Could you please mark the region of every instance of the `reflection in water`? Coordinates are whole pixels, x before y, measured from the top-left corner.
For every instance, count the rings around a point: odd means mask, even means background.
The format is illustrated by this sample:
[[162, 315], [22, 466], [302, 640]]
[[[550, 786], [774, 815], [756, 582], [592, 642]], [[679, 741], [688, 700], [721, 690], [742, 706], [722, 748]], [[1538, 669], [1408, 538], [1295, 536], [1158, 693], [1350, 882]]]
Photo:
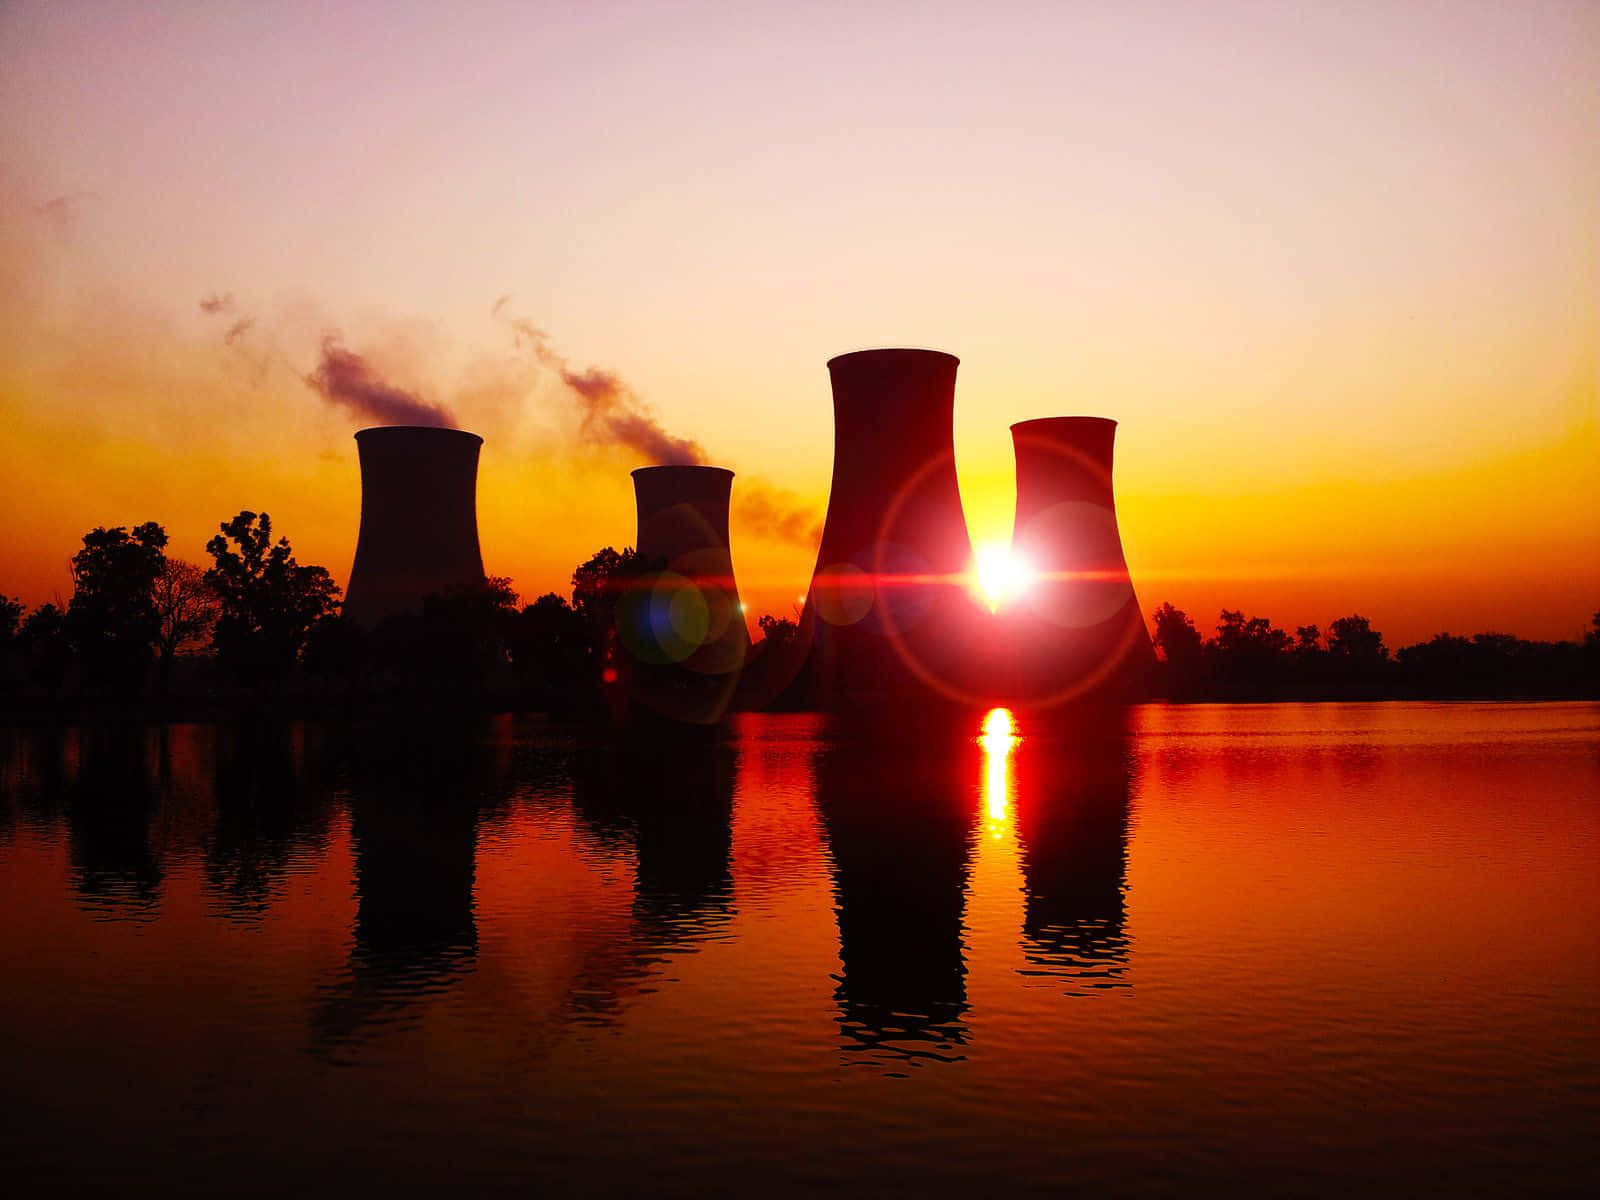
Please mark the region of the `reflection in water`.
[[1130, 796], [1129, 759], [1126, 738], [1118, 731], [1095, 730], [1091, 732], [1052, 732], [1023, 738], [1014, 756], [1015, 817], [1026, 889], [1022, 945], [1029, 967], [1022, 972], [1066, 984], [1068, 994], [1090, 994], [1108, 988], [1125, 987], [1129, 952], [1125, 905]]
[[[136, 1178], [178, 1180], [178, 1191], [284, 1191], [304, 1181], [540, 1194], [716, 1194], [755, 1178], [770, 1198], [832, 1190], [904, 1194], [1120, 1194], [1591, 1193], [1600, 1098], [1598, 705], [1381, 705], [1151, 707], [1135, 712], [1133, 737], [1060, 735], [1028, 713], [898, 745], [841, 744], [825, 721], [752, 716], [682, 760], [651, 747], [586, 752], [572, 733], [530, 721], [511, 731], [508, 770], [492, 737], [389, 733], [353, 751], [313, 728], [253, 744], [209, 725], [126, 733], [25, 728], [0, 741], [0, 1025], [0, 1150], [10, 1179], [49, 1181], [60, 1194], [116, 1194]], [[489, 808], [512, 780], [504, 821]]]
[[69, 749], [66, 770], [58, 779], [63, 783], [73, 885], [83, 906], [102, 918], [144, 921], [158, 917], [163, 866], [151, 832], [158, 808], [145, 729], [136, 725], [113, 724], [82, 728], [77, 741], [75, 764]]
[[613, 1015], [623, 992], [634, 988], [653, 966], [723, 932], [732, 916], [731, 819], [737, 755], [728, 744], [711, 738], [687, 744], [653, 739], [584, 748], [575, 758], [572, 781], [573, 810], [593, 835], [613, 851], [631, 847], [635, 864], [633, 925], [622, 953], [609, 953], [593, 962], [583, 986], [574, 992], [575, 1016], [592, 1018]]
[[353, 950], [339, 983], [326, 990], [313, 1016], [314, 1034], [323, 1053], [359, 1037], [366, 1026], [386, 1024], [413, 1013], [413, 1005], [446, 989], [474, 967], [477, 943], [473, 888], [480, 811], [497, 803], [506, 789], [497, 748], [483, 740], [483, 730], [470, 726], [462, 729], [430, 727], [424, 737], [408, 737], [403, 729], [368, 735], [350, 745], [350, 814], [357, 900]]
[[996, 839], [1002, 838], [1011, 799], [1010, 765], [1012, 752], [1018, 740], [1014, 732], [1014, 721], [1009, 708], [994, 708], [986, 715], [979, 741], [984, 757], [984, 809], [987, 820], [986, 831]]
[[863, 1061], [915, 1064], [924, 1060], [956, 1061], [967, 1036], [963, 921], [975, 818], [976, 747], [970, 732], [951, 730], [929, 742], [891, 747], [835, 741], [818, 749], [815, 790], [832, 858], [842, 970], [835, 995], [847, 1053], [866, 1052]]
[[203, 840], [206, 886], [220, 917], [256, 924], [282, 896], [292, 860], [319, 858], [327, 846], [331, 790], [322, 742], [306, 726], [275, 723], [249, 724], [218, 730], [209, 773], [216, 821]]

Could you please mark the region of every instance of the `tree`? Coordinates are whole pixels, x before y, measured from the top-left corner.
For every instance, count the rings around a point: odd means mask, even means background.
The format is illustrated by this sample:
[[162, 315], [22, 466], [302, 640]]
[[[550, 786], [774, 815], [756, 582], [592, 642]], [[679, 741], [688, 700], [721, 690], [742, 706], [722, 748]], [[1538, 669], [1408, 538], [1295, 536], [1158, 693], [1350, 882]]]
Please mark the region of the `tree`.
[[178, 652], [200, 646], [207, 640], [221, 608], [218, 596], [207, 581], [205, 569], [181, 559], [163, 559], [162, 569], [154, 584], [153, 594], [158, 620], [157, 644], [161, 679], [165, 682], [169, 676], [172, 662]]
[[66, 614], [54, 604], [47, 603], [34, 610], [22, 623], [16, 637], [16, 647], [22, 659], [27, 676], [35, 684], [51, 690], [59, 687], [71, 666], [73, 650], [67, 627]]
[[1205, 664], [1202, 639], [1188, 615], [1168, 602], [1161, 605], [1152, 615], [1154, 630], [1153, 643], [1160, 660], [1157, 672], [1161, 691], [1170, 699], [1187, 699], [1201, 689], [1205, 672]]
[[799, 627], [794, 620], [765, 613], [757, 621], [763, 635], [761, 643], [770, 651], [783, 649], [793, 644], [799, 633]]
[[505, 672], [518, 598], [509, 578], [491, 576], [477, 583], [453, 588], [425, 598], [411, 651], [411, 679], [422, 683], [439, 696], [458, 696], [486, 691]]
[[1330, 624], [1327, 641], [1327, 650], [1332, 657], [1356, 664], [1373, 664], [1388, 661], [1388, 651], [1384, 645], [1381, 633], [1372, 629], [1368, 618], [1358, 615], [1352, 615], [1337, 619]]
[[25, 607], [21, 601], [0, 594], [0, 646], [8, 645], [15, 636], [20, 626]]
[[21, 601], [0, 594], [0, 686], [8, 686], [14, 682], [20, 665], [15, 646], [18, 631], [24, 611], [24, 606]]
[[1263, 617], [1246, 618], [1241, 611], [1224, 609], [1220, 612], [1216, 636], [1207, 643], [1208, 654], [1216, 664], [1221, 682], [1237, 695], [1257, 696], [1274, 692], [1291, 643], [1290, 636]]
[[583, 616], [562, 597], [549, 592], [523, 608], [515, 624], [509, 650], [521, 688], [546, 712], [574, 712], [594, 707], [599, 702], [596, 687], [598, 678], [588, 625]]
[[646, 563], [631, 546], [619, 553], [613, 547], [604, 547], [576, 568], [572, 576], [573, 606], [586, 627], [594, 671], [600, 679], [606, 679], [606, 672], [615, 670], [616, 610], [621, 591], [630, 578], [642, 574]]
[[298, 564], [286, 537], [272, 543], [270, 515], [245, 511], [220, 526], [221, 532], [205, 545], [215, 564], [203, 578], [218, 596], [219, 612], [213, 631], [213, 645], [220, 659], [241, 679], [258, 682], [282, 677], [293, 668], [314, 624], [337, 611], [339, 590], [325, 567]]
[[573, 608], [592, 626], [600, 616], [605, 615], [607, 624], [615, 609], [616, 593], [623, 577], [631, 573], [639, 557], [631, 546], [620, 552], [609, 546], [598, 551], [574, 570], [571, 582], [573, 590]]
[[1164, 661], [1177, 665], [1193, 664], [1199, 661], [1203, 646], [1202, 638], [1186, 613], [1168, 602], [1161, 605], [1153, 615], [1155, 648]]
[[160, 625], [152, 590], [164, 566], [167, 535], [159, 523], [145, 522], [129, 530], [124, 527], [98, 528], [83, 536], [83, 547], [70, 561], [75, 590], [66, 614], [67, 633], [80, 656], [89, 679], [125, 693], [139, 689], [148, 676]]

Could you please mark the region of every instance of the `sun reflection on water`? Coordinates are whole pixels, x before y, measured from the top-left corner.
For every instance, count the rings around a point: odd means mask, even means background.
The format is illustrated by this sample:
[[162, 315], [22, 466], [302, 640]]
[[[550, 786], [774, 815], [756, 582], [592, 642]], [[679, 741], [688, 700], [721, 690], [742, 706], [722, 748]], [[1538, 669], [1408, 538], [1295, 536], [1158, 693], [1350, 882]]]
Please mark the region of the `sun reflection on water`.
[[984, 752], [984, 767], [983, 800], [987, 818], [986, 829], [995, 839], [1001, 838], [1009, 820], [1011, 781], [1010, 776], [1011, 753], [1019, 739], [1014, 732], [1015, 727], [1012, 713], [1007, 708], [997, 707], [989, 711], [985, 716], [979, 742]]

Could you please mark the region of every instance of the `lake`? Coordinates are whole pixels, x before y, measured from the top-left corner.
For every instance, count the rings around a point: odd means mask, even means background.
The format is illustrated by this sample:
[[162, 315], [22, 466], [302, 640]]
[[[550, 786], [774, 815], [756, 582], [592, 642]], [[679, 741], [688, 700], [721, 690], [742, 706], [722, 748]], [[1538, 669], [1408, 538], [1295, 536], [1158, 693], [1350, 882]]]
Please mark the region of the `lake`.
[[0, 730], [0, 1144], [8, 1179], [38, 1190], [250, 1193], [369, 1188], [546, 1194], [1150, 1195], [1239, 1188], [1318, 1197], [1367, 1190], [1460, 1194], [1587, 1192], [1600, 1173], [1600, 704], [1388, 704], [1139, 706], [1121, 727], [1055, 730], [977, 713], [883, 744], [847, 738], [815, 715], [741, 716], [721, 742], [629, 746], [518, 718], [426, 728], [171, 726]]

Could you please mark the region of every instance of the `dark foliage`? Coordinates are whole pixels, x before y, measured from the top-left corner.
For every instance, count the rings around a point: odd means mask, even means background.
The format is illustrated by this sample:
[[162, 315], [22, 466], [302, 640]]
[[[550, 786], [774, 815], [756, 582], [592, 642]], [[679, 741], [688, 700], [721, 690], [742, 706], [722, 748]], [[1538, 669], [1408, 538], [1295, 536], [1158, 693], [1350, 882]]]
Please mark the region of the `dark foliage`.
[[561, 596], [549, 592], [522, 609], [511, 631], [510, 656], [518, 687], [535, 708], [566, 717], [596, 711], [600, 706], [600, 667], [589, 620]]
[[1299, 626], [1293, 638], [1263, 618], [1223, 609], [1215, 637], [1203, 640], [1186, 614], [1166, 603], [1153, 613], [1155, 647], [1161, 659], [1156, 691], [1168, 699], [1232, 699], [1236, 700], [1418, 698], [1574, 698], [1600, 695], [1600, 615], [1583, 643], [1526, 641], [1507, 634], [1483, 633], [1469, 638], [1443, 634], [1390, 654], [1381, 635], [1363, 615], [1349, 615], [1330, 622], [1325, 636], [1316, 625]]
[[325, 567], [298, 565], [286, 537], [272, 543], [270, 515], [242, 511], [205, 545], [215, 564], [204, 577], [217, 596], [220, 609], [213, 633], [213, 646], [222, 665], [240, 681], [253, 684], [281, 681], [294, 669], [311, 630], [319, 621], [337, 612], [339, 590]]
[[220, 611], [219, 597], [206, 579], [206, 572], [199, 566], [179, 559], [164, 558], [151, 592], [157, 615], [156, 647], [159, 655], [159, 673], [163, 687], [169, 684], [173, 662], [178, 653], [197, 648], [208, 641]]
[[148, 681], [161, 621], [152, 592], [165, 564], [166, 533], [158, 523], [146, 522], [134, 527], [98, 528], [83, 536], [83, 547], [70, 561], [75, 590], [66, 612], [66, 630], [90, 687], [104, 687], [116, 695], [135, 695]]
[[794, 620], [765, 613], [758, 620], [758, 625], [762, 632], [762, 638], [759, 644], [769, 651], [775, 651], [792, 646], [799, 635], [799, 626]]

